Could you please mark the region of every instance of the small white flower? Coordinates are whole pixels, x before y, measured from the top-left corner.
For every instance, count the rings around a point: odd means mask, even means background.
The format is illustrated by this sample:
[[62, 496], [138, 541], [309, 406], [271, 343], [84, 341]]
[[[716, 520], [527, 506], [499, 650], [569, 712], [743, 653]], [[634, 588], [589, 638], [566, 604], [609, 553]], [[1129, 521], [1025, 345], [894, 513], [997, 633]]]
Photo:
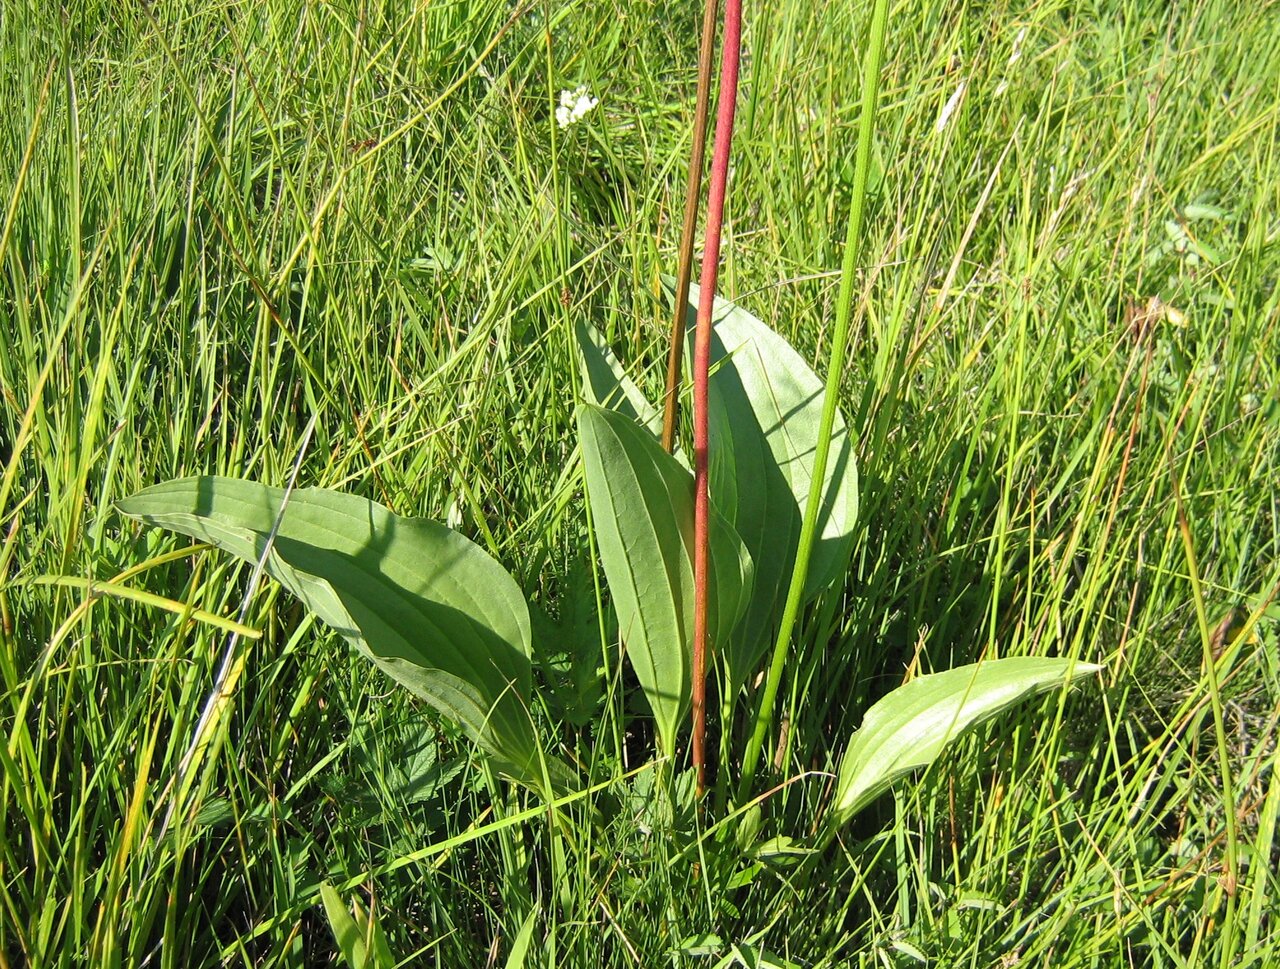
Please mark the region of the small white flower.
[[562, 90], [560, 94], [559, 105], [556, 109], [555, 114], [559, 127], [566, 128], [578, 122], [588, 113], [598, 105], [598, 99], [590, 95], [585, 87], [579, 87], [573, 91]]

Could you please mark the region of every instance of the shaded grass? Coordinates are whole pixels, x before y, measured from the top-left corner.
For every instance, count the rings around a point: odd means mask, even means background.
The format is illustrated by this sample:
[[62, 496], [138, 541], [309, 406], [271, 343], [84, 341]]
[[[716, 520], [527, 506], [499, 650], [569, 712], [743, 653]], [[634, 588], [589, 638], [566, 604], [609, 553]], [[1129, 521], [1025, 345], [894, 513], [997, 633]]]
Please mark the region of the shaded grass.
[[[828, 792], [822, 775], [804, 775], [768, 800], [758, 836], [738, 822], [700, 840], [694, 820], [654, 799], [623, 715], [634, 703], [597, 599], [572, 430], [572, 321], [592, 317], [659, 396], [666, 311], [651, 292], [675, 253], [696, 59], [696, 11], [684, 4], [387, 3], [347, 9], [276, 0], [270, 4], [77, 5], [66, 20], [38, 3], [2, 20], [0, 195], [13, 218], [0, 250], [0, 454], [4, 459], [0, 797], [0, 955], [12, 965], [330, 965], [334, 947], [316, 906], [316, 884], [378, 871], [363, 889], [408, 964], [478, 965], [505, 952], [527, 912], [539, 912], [538, 964], [683, 964], [702, 932], [813, 964], [910, 964], [917, 949], [941, 965], [1262, 965], [1275, 961], [1276, 810], [1278, 479], [1277, 22], [1268, 10], [1224, 5], [918, 5], [896, 11], [887, 60], [869, 251], [844, 408], [860, 439], [864, 531], [848, 583], [806, 614], [783, 690], [787, 729], [766, 745], [777, 781], [831, 768], [867, 703], [914, 669], [942, 668], [989, 654], [1067, 653], [1109, 665], [1103, 689], [1035, 706], [972, 740], [854, 824], [837, 853], [805, 867], [766, 838], [807, 834]], [[310, 416], [319, 416], [301, 476], [455, 524], [511, 568], [546, 616], [546, 730], [612, 786], [597, 827], [584, 811], [507, 827], [389, 871], [390, 863], [526, 807], [521, 794], [488, 784], [456, 732], [418, 709], [270, 588], [255, 599], [236, 701], [199, 782], [204, 809], [155, 844], [173, 776], [225, 645], [209, 627], [130, 603], [30, 583], [43, 575], [110, 577], [178, 546], [116, 520], [109, 502], [170, 475], [210, 472], [284, 481]], [[729, 204], [724, 290], [824, 361], [852, 167], [863, 6], [831, 3], [748, 13], [741, 126]], [[227, 617], [237, 614], [248, 574], [201, 550], [151, 567], [127, 581]], [[1232, 787], [1225, 791], [1202, 653], [1218, 619], [1239, 605], [1257, 621], [1218, 661]], [[554, 96], [584, 82], [602, 103], [580, 128], [554, 128]], [[1241, 828], [1234, 899], [1224, 891], [1226, 811]], [[1181, 539], [1174, 490], [1184, 506], [1195, 566]], [[1153, 295], [1179, 312], [1143, 316]]]

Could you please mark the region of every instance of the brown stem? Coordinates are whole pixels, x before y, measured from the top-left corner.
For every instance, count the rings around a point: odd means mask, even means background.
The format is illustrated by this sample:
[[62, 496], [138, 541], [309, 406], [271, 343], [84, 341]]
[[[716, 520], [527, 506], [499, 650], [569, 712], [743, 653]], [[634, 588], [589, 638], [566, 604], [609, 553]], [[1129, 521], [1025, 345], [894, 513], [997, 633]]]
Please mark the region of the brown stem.
[[737, 94], [741, 31], [741, 0], [726, 0], [725, 9], [718, 112], [709, 191], [693, 362], [695, 499], [694, 542], [694, 570], [695, 592], [692, 686], [693, 726], [692, 750], [699, 797], [705, 789], [705, 731], [709, 540], [709, 511], [708, 468], [709, 444], [708, 394], [713, 305], [717, 280], [722, 224]]
[[684, 220], [679, 252], [674, 314], [670, 344], [664, 406], [662, 445], [667, 452], [673, 452], [679, 413], [679, 395], [688, 298], [698, 211], [698, 202], [704, 164], [707, 123], [718, 0], [706, 0], [704, 7], [692, 146], [686, 191]]

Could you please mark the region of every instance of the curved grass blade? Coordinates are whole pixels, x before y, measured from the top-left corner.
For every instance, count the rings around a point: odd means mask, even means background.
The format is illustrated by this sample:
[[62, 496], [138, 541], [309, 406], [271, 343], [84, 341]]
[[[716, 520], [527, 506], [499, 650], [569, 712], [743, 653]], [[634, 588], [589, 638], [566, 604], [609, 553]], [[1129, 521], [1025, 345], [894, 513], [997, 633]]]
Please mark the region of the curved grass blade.
[[[663, 754], [672, 755], [678, 730], [689, 710], [694, 589], [692, 565], [693, 531], [693, 479], [689, 471], [663, 449], [654, 436], [623, 415], [590, 403], [579, 406], [578, 418], [588, 494], [602, 562], [618, 617], [621, 637], [656, 720]], [[711, 533], [711, 606], [707, 622], [712, 643], [724, 643], [742, 615], [750, 597], [751, 561], [742, 543], [724, 517], [713, 511]]]
[[842, 825], [903, 775], [934, 763], [948, 744], [970, 728], [1036, 694], [1070, 684], [1072, 680], [1098, 671], [1102, 667], [1062, 658], [1018, 657], [982, 662], [919, 677], [889, 693], [870, 708], [841, 762], [831, 816], [834, 825]]
[[218, 477], [192, 477], [156, 485], [116, 504], [127, 516], [205, 541], [246, 561], [258, 562], [277, 517], [280, 524], [266, 561], [266, 571], [395, 680], [460, 724], [513, 778], [541, 788], [538, 749], [526, 704], [531, 691], [530, 626], [527, 604], [512, 577], [480, 548], [446, 526], [427, 520], [402, 517], [367, 499], [318, 488], [293, 491], [281, 512], [283, 491], [252, 482]]

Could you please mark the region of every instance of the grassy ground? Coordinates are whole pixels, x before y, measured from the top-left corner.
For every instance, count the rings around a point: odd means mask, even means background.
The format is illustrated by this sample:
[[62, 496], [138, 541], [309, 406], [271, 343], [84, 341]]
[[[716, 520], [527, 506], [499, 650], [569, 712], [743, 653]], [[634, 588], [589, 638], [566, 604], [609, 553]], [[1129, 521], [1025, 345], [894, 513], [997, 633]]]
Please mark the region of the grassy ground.
[[[600, 630], [573, 428], [572, 323], [591, 318], [652, 391], [662, 369], [664, 314], [654, 283], [674, 262], [692, 108], [698, 10], [670, 0], [510, 4], [509, 0], [125, 3], [10, 4], [0, 18], [0, 535], [0, 966], [291, 966], [336, 964], [316, 887], [327, 878], [377, 912], [405, 965], [716, 965], [739, 945], [742, 965], [1270, 967], [1280, 962], [1277, 867], [1280, 569], [1280, 15], [1266, 3], [903, 3], [893, 12], [877, 145], [879, 170], [844, 410], [860, 437], [863, 531], [848, 585], [806, 615], [783, 686], [789, 725], [772, 780], [799, 779], [768, 799], [758, 834], [732, 824], [701, 837], [680, 805], [666, 808], [622, 719], [634, 699]], [[249, 571], [117, 518], [110, 502], [172, 475], [213, 472], [284, 483], [315, 415], [299, 476], [456, 524], [510, 567], [537, 605], [548, 727], [612, 785], [587, 808], [474, 831], [532, 805], [528, 795], [495, 783], [461, 741], [269, 585], [252, 600], [224, 728], [204, 759], [188, 812], [159, 839], [173, 777], [228, 643], [215, 628], [118, 594], [122, 586], [230, 617], [240, 611]], [[852, 170], [863, 3], [748, 5], [743, 100], [731, 188], [723, 290], [784, 333], [823, 369]], [[1107, 664], [1102, 684], [1021, 709], [882, 801], [825, 856], [801, 864], [783, 839], [807, 836], [829, 790], [828, 771], [869, 700], [916, 668], [944, 668], [979, 656], [1063, 652]], [[582, 83], [601, 99], [581, 124], [560, 131], [552, 115], [559, 91]], [[137, 575], [126, 570], [168, 550], [176, 554]]]

